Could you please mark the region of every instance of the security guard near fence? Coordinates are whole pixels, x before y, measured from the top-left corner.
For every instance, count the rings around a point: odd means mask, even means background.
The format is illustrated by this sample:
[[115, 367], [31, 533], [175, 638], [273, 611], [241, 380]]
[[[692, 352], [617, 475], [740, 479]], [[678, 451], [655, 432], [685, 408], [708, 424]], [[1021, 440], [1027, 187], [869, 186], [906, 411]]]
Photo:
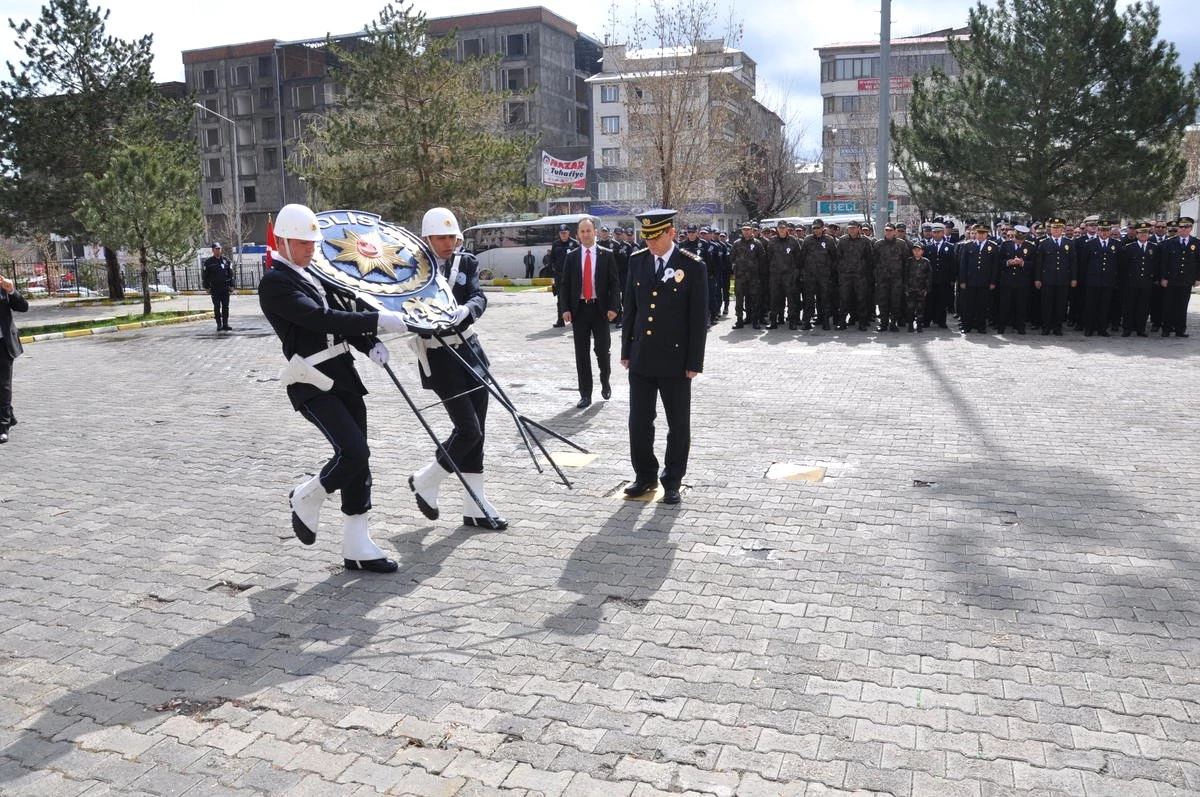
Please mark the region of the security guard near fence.
[[212, 300], [217, 331], [231, 331], [228, 321], [230, 294], [235, 285], [235, 279], [230, 260], [224, 256], [221, 244], [215, 241], [211, 246], [212, 255], [202, 263], [202, 286], [210, 295]]
[[[708, 281], [705, 263], [700, 257], [675, 245], [674, 210], [656, 209], [637, 215], [646, 245], [631, 256], [624, 301], [625, 319], [622, 331], [621, 364], [629, 370], [630, 400], [629, 433], [634, 480], [623, 492], [632, 499], [654, 490], [661, 481], [664, 490], [663, 503], [678, 504], [681, 500], [680, 489], [687, 466], [690, 443], [691, 380], [703, 370], [708, 320]], [[665, 457], [661, 473], [654, 451], [656, 404], [661, 396], [668, 426]]]

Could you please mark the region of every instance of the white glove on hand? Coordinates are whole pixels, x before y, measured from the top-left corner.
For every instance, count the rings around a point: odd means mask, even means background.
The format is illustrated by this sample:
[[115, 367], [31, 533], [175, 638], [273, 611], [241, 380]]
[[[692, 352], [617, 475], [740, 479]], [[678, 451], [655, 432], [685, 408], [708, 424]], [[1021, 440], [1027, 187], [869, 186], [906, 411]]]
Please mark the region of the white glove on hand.
[[469, 308], [464, 305], [457, 308], [451, 320], [451, 326], [456, 329], [460, 328], [471, 316]]
[[369, 358], [381, 367], [386, 365], [389, 361], [389, 352], [385, 345], [381, 342], [377, 342], [368, 353]]
[[407, 331], [407, 325], [403, 316], [397, 312], [385, 309], [379, 311], [378, 324], [378, 329], [387, 332], [403, 332]]

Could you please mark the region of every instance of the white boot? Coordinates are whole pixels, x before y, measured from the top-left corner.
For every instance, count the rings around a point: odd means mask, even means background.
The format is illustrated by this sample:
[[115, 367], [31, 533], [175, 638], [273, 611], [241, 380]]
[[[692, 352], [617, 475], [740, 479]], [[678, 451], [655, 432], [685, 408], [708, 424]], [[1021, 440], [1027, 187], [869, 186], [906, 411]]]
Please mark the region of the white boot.
[[328, 495], [321, 483], [319, 473], [295, 488], [289, 495], [292, 514], [292, 525], [295, 536], [305, 545], [312, 545], [315, 541], [319, 525], [319, 516], [321, 507]]
[[346, 568], [352, 570], [367, 570], [373, 572], [388, 573], [398, 570], [398, 564], [387, 557], [383, 550], [378, 547], [369, 534], [367, 513], [356, 515], [345, 515], [344, 520], [342, 549]]
[[464, 480], [481, 502], [477, 504], [465, 490], [463, 504], [463, 524], [471, 526], [476, 526], [493, 530], [505, 530], [509, 524], [488, 501], [484, 493], [483, 473], [463, 473]]
[[435, 460], [409, 477], [408, 485], [415, 495], [418, 506], [424, 516], [431, 520], [439, 518], [437, 502], [440, 483], [451, 473], [443, 468]]

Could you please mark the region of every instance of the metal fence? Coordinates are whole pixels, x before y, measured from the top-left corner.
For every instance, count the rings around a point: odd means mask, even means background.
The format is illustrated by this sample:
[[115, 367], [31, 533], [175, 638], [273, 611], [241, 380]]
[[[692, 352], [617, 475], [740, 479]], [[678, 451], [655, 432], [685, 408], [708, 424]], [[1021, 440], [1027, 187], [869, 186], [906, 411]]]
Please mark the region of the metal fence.
[[[83, 298], [94, 297], [105, 298], [109, 295], [106, 266], [103, 261], [78, 258], [58, 261], [0, 261], [0, 272], [15, 282], [18, 290], [28, 298], [48, 297]], [[150, 275], [151, 290], [203, 291], [201, 264], [197, 263], [186, 266], [163, 267]], [[248, 255], [246, 261], [235, 266], [236, 288], [251, 289], [256, 287], [264, 272], [264, 268], [259, 261], [251, 262]], [[127, 292], [140, 292], [141, 283], [140, 268], [135, 262], [122, 265], [122, 277]]]

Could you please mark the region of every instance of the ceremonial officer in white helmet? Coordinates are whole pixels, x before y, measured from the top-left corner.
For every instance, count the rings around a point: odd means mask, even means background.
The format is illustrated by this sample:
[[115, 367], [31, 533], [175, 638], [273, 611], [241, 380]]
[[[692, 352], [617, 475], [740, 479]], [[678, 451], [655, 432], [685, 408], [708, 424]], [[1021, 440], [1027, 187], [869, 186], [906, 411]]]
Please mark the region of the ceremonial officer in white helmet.
[[473, 255], [458, 249], [462, 236], [456, 217], [449, 209], [438, 207], [423, 214], [421, 234], [436, 256], [435, 266], [446, 280], [458, 305], [457, 314], [451, 323], [455, 334], [442, 336], [453, 352], [432, 336], [418, 336], [415, 340], [423, 387], [434, 391], [442, 401], [454, 427], [434, 460], [411, 476], [409, 484], [424, 515], [432, 520], [439, 517], [438, 495], [441, 483], [453, 473], [452, 460], [479, 500], [479, 505], [464, 490], [463, 507], [463, 524], [495, 530], [507, 529], [507, 523], [486, 499], [484, 492], [484, 443], [489, 394], [484, 385], [488, 360], [471, 325], [486, 311], [487, 301], [479, 282], [477, 260]]
[[324, 286], [306, 269], [322, 239], [316, 216], [310, 208], [291, 203], [280, 210], [274, 226], [278, 252], [273, 267], [261, 280], [258, 291], [262, 310], [282, 342], [283, 353], [288, 362], [282, 375], [292, 407], [321, 431], [333, 448], [333, 454], [317, 475], [301, 483], [290, 495], [293, 532], [304, 545], [314, 544], [318, 532], [321, 508], [329, 494], [339, 490], [343, 520], [343, 555], [346, 568], [387, 574], [399, 568], [370, 538], [367, 515], [371, 507], [371, 483], [364, 386], [356, 371], [350, 345], [366, 353], [381, 366], [387, 363], [388, 351], [375, 335], [380, 331], [401, 332], [407, 329], [402, 317], [393, 311], [345, 311], [331, 306]]

